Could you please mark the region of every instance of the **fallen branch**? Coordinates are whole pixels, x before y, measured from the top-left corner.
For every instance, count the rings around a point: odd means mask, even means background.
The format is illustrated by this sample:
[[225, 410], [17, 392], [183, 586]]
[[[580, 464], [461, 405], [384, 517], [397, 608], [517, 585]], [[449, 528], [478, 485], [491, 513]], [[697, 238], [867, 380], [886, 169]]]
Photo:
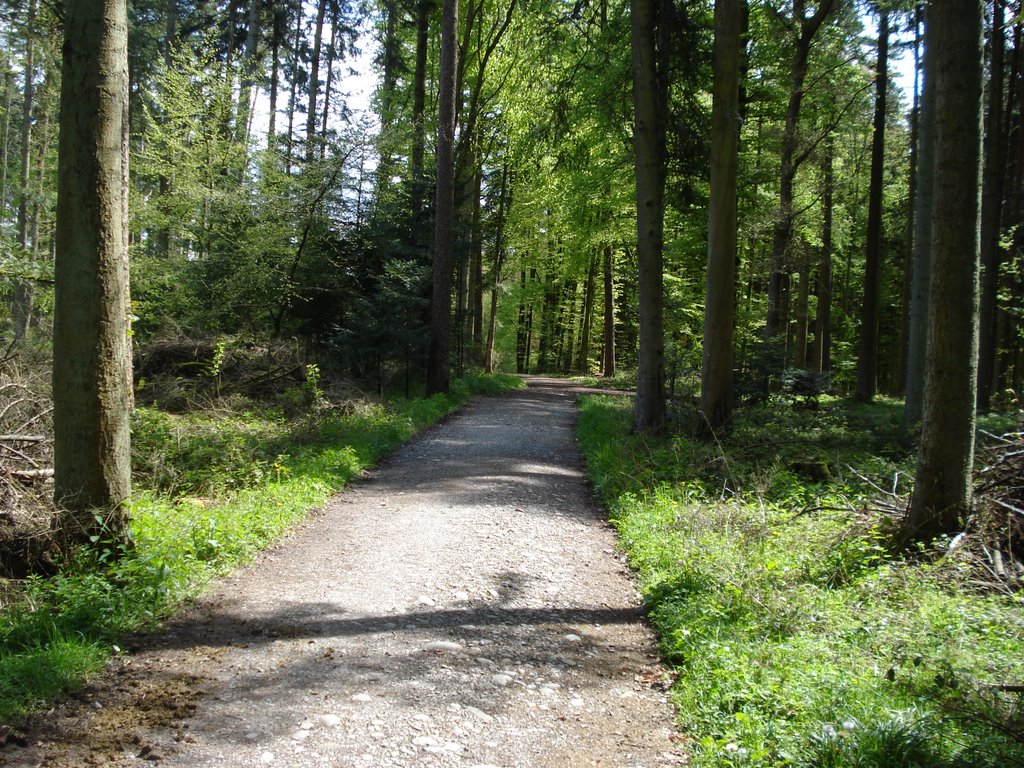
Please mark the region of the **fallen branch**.
[[53, 477], [55, 471], [51, 468], [46, 469], [22, 470], [6, 470], [9, 476], [24, 482], [33, 482], [42, 479], [48, 479]]

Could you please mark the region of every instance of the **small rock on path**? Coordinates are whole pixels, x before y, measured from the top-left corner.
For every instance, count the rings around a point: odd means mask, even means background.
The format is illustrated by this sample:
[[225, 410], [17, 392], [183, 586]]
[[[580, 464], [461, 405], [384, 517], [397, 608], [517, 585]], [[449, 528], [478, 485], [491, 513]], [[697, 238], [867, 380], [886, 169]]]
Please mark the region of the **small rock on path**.
[[36, 725], [27, 748], [0, 749], [8, 765], [138, 765], [147, 759], [167, 768], [462, 766], [528, 767], [605, 766], [618, 768], [684, 765], [674, 740], [671, 710], [662, 691], [649, 683], [661, 678], [652, 637], [643, 620], [633, 579], [614, 549], [614, 536], [588, 490], [574, 441], [574, 394], [567, 383], [531, 377], [529, 390], [478, 400], [396, 452], [384, 465], [247, 567], [234, 573], [133, 654], [111, 662], [107, 675]]

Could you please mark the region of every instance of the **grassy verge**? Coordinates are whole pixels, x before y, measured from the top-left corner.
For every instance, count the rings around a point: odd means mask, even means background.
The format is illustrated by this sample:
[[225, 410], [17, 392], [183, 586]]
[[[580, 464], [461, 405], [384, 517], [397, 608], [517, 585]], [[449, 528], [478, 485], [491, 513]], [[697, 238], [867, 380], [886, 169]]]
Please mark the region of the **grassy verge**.
[[133, 425], [133, 449], [137, 489], [132, 508], [134, 547], [127, 551], [83, 552], [53, 577], [31, 579], [0, 614], [0, 723], [24, 714], [80, 684], [88, 674], [100, 668], [126, 633], [152, 627], [182, 600], [194, 595], [210, 578], [251, 557], [388, 452], [460, 406], [473, 395], [493, 393], [522, 384], [515, 377], [477, 376], [453, 382], [451, 395], [379, 404], [357, 403], [340, 408], [313, 409], [299, 419], [287, 420], [275, 411], [238, 411], [174, 416], [152, 409], [139, 409]]
[[680, 436], [654, 440], [629, 435], [629, 401], [595, 396], [583, 402], [579, 431], [591, 478], [607, 504], [634, 567], [664, 655], [679, 675], [672, 692], [694, 766], [923, 767], [1024, 765], [1021, 695], [997, 687], [1024, 682], [1024, 600], [974, 591], [950, 562], [915, 563], [891, 558], [885, 550], [884, 516], [866, 510], [866, 502], [878, 493], [871, 483], [888, 488], [910, 474], [912, 458], [892, 446], [899, 412], [893, 403], [869, 407], [833, 402], [814, 412], [797, 412], [785, 406], [742, 413], [732, 436], [722, 445], [707, 447]]

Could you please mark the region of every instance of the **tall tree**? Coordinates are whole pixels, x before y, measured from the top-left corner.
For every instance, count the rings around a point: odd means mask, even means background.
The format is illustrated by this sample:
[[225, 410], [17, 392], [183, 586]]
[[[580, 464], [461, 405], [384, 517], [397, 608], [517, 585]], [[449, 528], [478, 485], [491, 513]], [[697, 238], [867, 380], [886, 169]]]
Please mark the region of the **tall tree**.
[[997, 302], [1001, 256], [1000, 234], [1005, 172], [1005, 144], [1003, 110], [1005, 34], [1003, 4], [1000, 0], [993, 0], [990, 40], [989, 95], [986, 121], [981, 231], [981, 261], [982, 265], [980, 307], [978, 389], [977, 402], [979, 410], [988, 411], [995, 384], [995, 370], [997, 339]]
[[433, 284], [431, 310], [431, 333], [427, 371], [427, 391], [431, 394], [448, 392], [450, 384], [450, 359], [451, 289], [454, 248], [454, 150], [457, 56], [458, 0], [444, 0], [442, 15], [438, 131], [436, 159], [437, 172], [435, 212], [436, 217], [433, 268]]
[[61, 96], [56, 239], [53, 394], [55, 501], [61, 511], [57, 523], [66, 538], [85, 542], [98, 528], [105, 538], [127, 539], [130, 484], [129, 421], [132, 394], [128, 288], [128, 69], [126, 0], [66, 0]]
[[868, 208], [867, 234], [863, 300], [861, 306], [861, 322], [855, 395], [858, 400], [867, 402], [874, 398], [877, 382], [879, 295], [881, 289], [883, 176], [885, 161], [885, 136], [888, 77], [889, 17], [885, 9], [879, 11], [875, 97]]
[[631, 0], [631, 40], [634, 117], [634, 147], [636, 178], [637, 249], [639, 304], [639, 352], [637, 376], [637, 391], [633, 413], [633, 429], [639, 432], [656, 432], [663, 428], [666, 415], [665, 386], [663, 296], [663, 273], [665, 158], [667, 91], [666, 73], [658, 61], [665, 53], [658, 44], [659, 0]]
[[958, 530], [970, 505], [975, 423], [975, 393], [978, 355], [978, 294], [980, 203], [983, 0], [947, 0], [931, 5], [929, 41], [936, 48], [936, 122], [932, 268], [928, 320], [928, 348], [925, 375], [923, 423], [913, 495], [905, 524], [905, 534], [909, 539], [922, 540]]
[[[33, 110], [35, 98], [34, 25], [36, 14], [36, 0], [29, 0], [26, 30], [26, 38], [21, 140], [21, 162], [17, 217], [18, 245], [21, 259], [27, 258], [30, 248], [29, 225], [29, 215], [31, 191], [31, 150], [33, 130]], [[21, 340], [27, 332], [34, 302], [34, 291], [30, 281], [21, 279], [16, 282], [12, 305], [12, 314], [15, 340]]]
[[735, 274], [737, 235], [737, 206], [736, 185], [738, 160], [740, 39], [743, 19], [742, 0], [715, 0], [714, 76], [713, 85], [711, 162], [706, 289], [700, 410], [704, 435], [710, 437], [729, 423], [732, 410], [734, 312], [735, 308]]
[[782, 298], [785, 256], [791, 241], [794, 223], [794, 188], [797, 171], [807, 157], [808, 153], [798, 153], [798, 125], [803, 99], [806, 93], [805, 83], [808, 71], [812, 44], [819, 30], [835, 4], [835, 0], [821, 0], [810, 13], [806, 0], [793, 0], [791, 17], [787, 18], [778, 12], [780, 22], [792, 37], [793, 49], [789, 75], [789, 96], [780, 148], [780, 187], [779, 206], [774, 232], [768, 289], [768, 308], [766, 322], [766, 334], [770, 337], [779, 333], [782, 326]]
[[937, 48], [933, 40], [932, 6], [926, 6], [923, 15], [924, 31], [923, 77], [918, 132], [918, 169], [914, 203], [915, 209], [915, 223], [908, 330], [908, 344], [905, 395], [902, 431], [906, 433], [921, 420], [923, 409], [924, 372], [925, 372], [931, 269], [934, 187], [935, 183], [936, 99]]

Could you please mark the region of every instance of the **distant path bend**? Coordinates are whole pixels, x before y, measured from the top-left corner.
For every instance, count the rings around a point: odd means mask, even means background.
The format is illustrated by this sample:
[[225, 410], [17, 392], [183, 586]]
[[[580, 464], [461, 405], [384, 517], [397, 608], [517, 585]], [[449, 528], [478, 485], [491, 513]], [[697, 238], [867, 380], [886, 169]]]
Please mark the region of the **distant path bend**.
[[0, 751], [5, 758], [52, 766], [90, 765], [140, 765], [147, 759], [167, 768], [454, 766], [539, 767], [604, 766], [617, 768], [681, 765], [651, 634], [643, 621], [635, 586], [585, 480], [574, 438], [575, 391], [567, 382], [531, 377], [529, 389], [475, 400], [444, 423], [418, 437], [249, 566], [227, 577], [144, 648], [112, 664], [108, 675], [88, 689], [81, 703], [64, 707], [53, 717], [54, 732], [37, 734], [43, 745]]

